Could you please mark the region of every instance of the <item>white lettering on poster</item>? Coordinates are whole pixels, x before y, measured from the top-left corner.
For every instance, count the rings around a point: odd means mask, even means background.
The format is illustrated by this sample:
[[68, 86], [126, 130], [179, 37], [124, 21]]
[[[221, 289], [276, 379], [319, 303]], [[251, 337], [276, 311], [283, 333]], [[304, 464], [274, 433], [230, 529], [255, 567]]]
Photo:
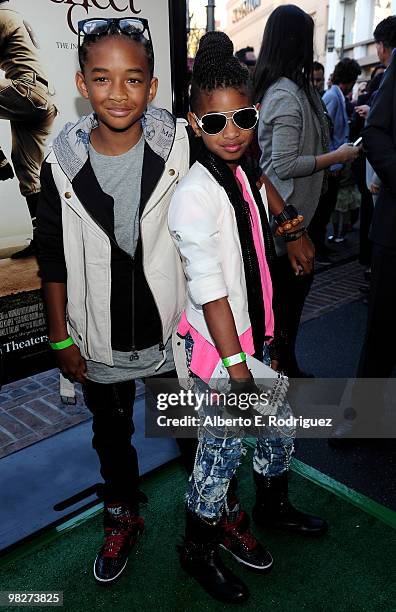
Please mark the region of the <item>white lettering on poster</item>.
[[102, 0], [101, 2], [98, 0], [49, 0], [54, 3], [59, 4], [69, 5], [67, 13], [67, 22], [70, 29], [74, 34], [77, 34], [76, 24], [74, 19], [76, 7], [82, 8], [88, 16], [89, 9], [92, 8], [100, 10], [107, 10], [112, 9], [118, 13], [122, 13], [128, 11], [136, 15], [141, 13], [141, 9], [136, 9], [136, 0]]
[[11, 352], [34, 346], [40, 344], [48, 342], [48, 336], [44, 335], [43, 336], [33, 337], [33, 336], [24, 340], [20, 341], [12, 341], [8, 342], [3, 345], [7, 352]]

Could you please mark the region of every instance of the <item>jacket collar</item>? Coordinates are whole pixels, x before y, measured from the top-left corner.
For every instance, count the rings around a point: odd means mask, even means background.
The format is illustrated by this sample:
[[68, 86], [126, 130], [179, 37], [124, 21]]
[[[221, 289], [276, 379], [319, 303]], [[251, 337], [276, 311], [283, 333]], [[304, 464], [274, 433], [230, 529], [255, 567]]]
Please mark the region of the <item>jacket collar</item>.
[[[86, 116], [81, 117], [77, 123], [67, 123], [63, 129], [53, 142], [53, 149], [58, 162], [71, 183], [86, 162], [88, 157], [90, 134], [98, 125], [97, 116], [93, 113]], [[166, 162], [172, 148], [175, 136], [176, 126], [174, 117], [167, 110], [148, 106], [141, 120], [143, 132], [146, 143], [156, 155]]]
[[150, 197], [158, 183], [163, 173], [165, 165], [165, 160], [154, 152], [150, 145], [146, 141], [144, 151], [141, 186], [140, 203], [139, 210], [141, 215]]
[[[109, 236], [112, 240], [116, 241], [114, 231], [114, 199], [102, 190], [92, 168], [88, 153], [89, 140], [91, 131], [97, 126], [96, 115], [92, 114], [82, 118], [75, 124], [67, 124], [53, 143], [53, 150], [60, 166], [68, 178], [72, 182], [73, 188], [80, 202], [95, 221]], [[139, 214], [141, 215], [162, 174], [173, 145], [176, 129], [175, 119], [166, 110], [150, 107], [142, 119], [142, 125], [145, 141], [141, 185], [141, 192], [139, 208]]]

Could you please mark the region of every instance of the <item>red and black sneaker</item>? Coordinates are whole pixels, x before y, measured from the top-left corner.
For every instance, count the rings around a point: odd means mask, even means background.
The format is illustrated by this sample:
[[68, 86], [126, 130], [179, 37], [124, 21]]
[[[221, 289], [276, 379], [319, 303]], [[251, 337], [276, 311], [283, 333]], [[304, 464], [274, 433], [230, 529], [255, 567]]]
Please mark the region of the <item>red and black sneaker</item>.
[[144, 529], [144, 519], [131, 511], [132, 510], [126, 504], [106, 504], [104, 511], [104, 530], [105, 534], [104, 543], [95, 560], [93, 569], [95, 580], [101, 584], [108, 584], [119, 578], [127, 565], [128, 555], [142, 533]]
[[250, 521], [249, 516], [242, 510], [238, 507], [228, 515], [224, 514], [221, 520], [221, 537], [220, 546], [224, 549], [231, 553], [236, 560], [248, 568], [264, 572], [269, 571], [273, 564], [273, 560], [272, 556], [258, 541], [249, 529]]

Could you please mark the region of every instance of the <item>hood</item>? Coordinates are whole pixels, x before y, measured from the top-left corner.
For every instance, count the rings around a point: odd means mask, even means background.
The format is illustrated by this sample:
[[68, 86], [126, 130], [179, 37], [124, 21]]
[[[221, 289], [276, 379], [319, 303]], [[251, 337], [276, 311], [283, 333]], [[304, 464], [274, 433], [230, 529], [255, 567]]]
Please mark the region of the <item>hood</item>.
[[[59, 164], [71, 182], [87, 161], [88, 156], [90, 132], [98, 126], [98, 122], [95, 113], [81, 117], [76, 123], [67, 123], [53, 142], [53, 149]], [[169, 156], [173, 143], [176, 129], [174, 117], [167, 111], [150, 105], [147, 109], [141, 120], [144, 137], [147, 144], [154, 152], [166, 162]]]

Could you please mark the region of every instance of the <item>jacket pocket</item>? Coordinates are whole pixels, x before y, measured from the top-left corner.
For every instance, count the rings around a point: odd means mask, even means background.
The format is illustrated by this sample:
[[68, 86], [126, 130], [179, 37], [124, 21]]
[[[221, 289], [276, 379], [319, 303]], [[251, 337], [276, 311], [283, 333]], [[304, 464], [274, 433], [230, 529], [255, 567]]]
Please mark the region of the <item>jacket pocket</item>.
[[111, 323], [110, 318], [111, 278], [111, 249], [108, 239], [94, 227], [83, 222], [82, 227], [83, 258], [85, 287], [84, 292], [84, 310], [86, 317], [86, 332], [87, 350], [89, 354], [93, 355], [101, 351], [111, 343], [110, 334]]
[[63, 215], [63, 229], [64, 249], [67, 271], [67, 316], [68, 324], [71, 329], [71, 335], [82, 350], [85, 357], [87, 348], [86, 339], [86, 309], [85, 305], [86, 297], [86, 285], [83, 241], [82, 234], [81, 219], [67, 208]]
[[48, 110], [49, 105], [48, 98], [36, 87], [34, 87], [30, 89], [30, 94], [28, 97], [33, 106], [37, 109], [42, 110]]
[[49, 106], [49, 102], [47, 96], [42, 92], [39, 89], [36, 85], [32, 84], [23, 83], [19, 81], [13, 81], [13, 87], [19, 95], [21, 97], [27, 99], [36, 110], [48, 110]]
[[76, 318], [76, 313], [75, 309], [68, 304], [66, 317], [68, 330], [69, 334], [73, 339], [75, 343], [79, 348], [81, 353], [84, 358], [89, 358], [87, 350], [87, 346], [85, 334], [82, 330], [78, 321]]

